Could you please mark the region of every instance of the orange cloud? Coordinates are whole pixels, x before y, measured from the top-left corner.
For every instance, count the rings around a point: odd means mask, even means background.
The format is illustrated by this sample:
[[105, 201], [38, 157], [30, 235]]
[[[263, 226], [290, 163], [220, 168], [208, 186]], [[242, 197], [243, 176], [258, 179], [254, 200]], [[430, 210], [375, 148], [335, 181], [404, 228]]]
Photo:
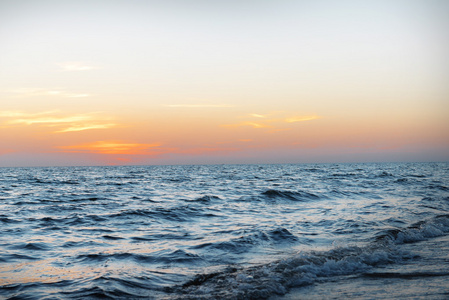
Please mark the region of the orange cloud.
[[168, 154], [179, 155], [200, 156], [205, 154], [214, 155], [220, 155], [241, 150], [242, 149], [231, 147], [219, 147], [215, 146], [199, 145], [191, 147], [179, 146], [163, 146], [162, 143], [140, 143], [118, 140], [112, 140], [110, 141], [99, 141], [76, 145], [56, 147], [60, 150], [57, 152], [90, 155], [94, 155], [95, 159], [102, 162], [102, 163], [111, 165], [127, 163], [134, 163], [144, 164], [157, 157], [163, 156]]
[[132, 143], [120, 141], [98, 141], [96, 142], [71, 146], [63, 146], [58, 148], [65, 150], [62, 152], [86, 152], [102, 154], [116, 154], [139, 155], [147, 155], [156, 154], [152, 150], [161, 146], [160, 143], [147, 144], [139, 143]]

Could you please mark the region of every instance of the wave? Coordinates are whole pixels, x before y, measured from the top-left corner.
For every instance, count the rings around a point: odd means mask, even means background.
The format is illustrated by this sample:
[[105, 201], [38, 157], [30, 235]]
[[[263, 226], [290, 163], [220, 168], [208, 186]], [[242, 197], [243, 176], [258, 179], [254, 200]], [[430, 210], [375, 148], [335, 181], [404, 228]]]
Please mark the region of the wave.
[[67, 248], [78, 248], [92, 246], [104, 246], [104, 244], [94, 241], [67, 241], [60, 247]]
[[15, 205], [20, 206], [33, 205], [37, 205], [42, 203], [38, 200], [38, 201], [33, 200], [31, 201], [19, 201], [12, 204]]
[[420, 241], [448, 234], [449, 230], [449, 215], [441, 215], [431, 219], [416, 223], [404, 229], [390, 230], [385, 232], [363, 247], [353, 246], [337, 247], [327, 251], [313, 251], [305, 253], [300, 253], [278, 261], [252, 267], [231, 267], [219, 272], [200, 274], [183, 284], [166, 289], [172, 299], [218, 298], [223, 299], [267, 299], [275, 295], [285, 295], [291, 288], [311, 285], [331, 277], [342, 275], [377, 277], [406, 278], [438, 276], [448, 276], [449, 272], [386, 273], [372, 272], [373, 268], [416, 258], [414, 254], [403, 250], [397, 245]]
[[10, 218], [4, 215], [0, 215], [0, 222], [3, 223], [7, 224], [12, 223], [20, 223], [20, 221]]
[[107, 261], [126, 261], [131, 260], [140, 263], [144, 263], [160, 265], [167, 265], [175, 263], [178, 264], [189, 264], [193, 263], [197, 264], [203, 260], [201, 257], [193, 253], [178, 249], [173, 251], [165, 250], [158, 251], [147, 254], [138, 254], [125, 252], [117, 253], [104, 253], [84, 254], [76, 256], [76, 260], [86, 263], [97, 263]]
[[164, 219], [169, 221], [180, 222], [184, 222], [188, 221], [193, 218], [198, 217], [219, 217], [219, 215], [214, 214], [210, 213], [198, 208], [189, 206], [182, 206], [178, 207], [170, 208], [157, 207], [153, 209], [131, 209], [123, 210], [117, 213], [107, 215], [104, 217], [113, 218], [123, 218], [128, 219], [138, 217], [142, 217], [156, 219]]
[[18, 261], [27, 260], [25, 261], [32, 260], [37, 260], [40, 258], [36, 257], [27, 255], [19, 254], [0, 254], [0, 262], [5, 262]]
[[430, 189], [438, 190], [441, 191], [445, 191], [445, 192], [449, 191], [449, 187], [439, 184], [431, 184], [427, 187]]
[[187, 240], [196, 239], [198, 238], [193, 235], [188, 234], [190, 233], [179, 233], [175, 232], [177, 233], [166, 233], [154, 234], [154, 233], [146, 235], [140, 236], [131, 237], [131, 240], [138, 242], [156, 241], [159, 240]]
[[368, 190], [360, 190], [356, 191], [352, 190], [341, 190], [334, 188], [327, 192], [319, 193], [312, 193], [304, 191], [293, 191], [285, 190], [269, 189], [261, 193], [260, 195], [262, 199], [277, 200], [287, 200], [301, 202], [332, 199], [345, 199], [349, 198], [364, 199], [384, 199], [381, 195]]
[[355, 199], [383, 199], [383, 197], [375, 193], [369, 191], [365, 191], [361, 190], [359, 191], [348, 190], [344, 190], [332, 189], [329, 193], [329, 198], [344, 199], [350, 198]]
[[384, 171], [381, 172], [375, 175], [375, 177], [381, 177], [379, 178], [386, 177], [393, 177], [395, 176], [391, 173]]
[[291, 232], [284, 228], [280, 227], [269, 232], [268, 235], [271, 241], [278, 242], [284, 242], [289, 241], [289, 242], [293, 241], [297, 241], [300, 239], [291, 233]]
[[[311, 239], [303, 237], [299, 237], [293, 234], [288, 229], [281, 227], [269, 230], [245, 230], [241, 231], [239, 236], [214, 240], [209, 240], [189, 247], [193, 251], [198, 251], [204, 255], [209, 260], [222, 263], [235, 263], [234, 258], [238, 255], [246, 253], [250, 253], [255, 249], [262, 247], [259, 249], [266, 249], [267, 247], [271, 249], [278, 249], [300, 244], [307, 245], [313, 243]], [[226, 232], [219, 231], [215, 234], [219, 236]], [[225, 233], [238, 234], [238, 232], [227, 232]]]
[[75, 213], [69, 215], [66, 217], [59, 218], [53, 217], [46, 217], [35, 219], [37, 218], [29, 218], [25, 220], [32, 223], [35, 222], [39, 222], [38, 228], [43, 228], [47, 230], [51, 228], [48, 227], [54, 227], [54, 229], [58, 229], [57, 225], [77, 225], [86, 224], [90, 222], [96, 224], [99, 222], [106, 220], [106, 219], [96, 215], [91, 215], [83, 216]]
[[[83, 197], [79, 198], [69, 199], [70, 202], [87, 202], [85, 201], [91, 202], [101, 200], [107, 200], [107, 198], [104, 198], [96, 196], [91, 196], [89, 197]], [[80, 196], [82, 195], [78, 195], [76, 196]]]
[[286, 259], [259, 266], [246, 268], [230, 268], [220, 272], [208, 274], [200, 274], [184, 284], [168, 290], [172, 294], [174, 299], [212, 298], [223, 299], [266, 299], [272, 296], [286, 294], [290, 288], [310, 285], [333, 276], [359, 274], [369, 271], [372, 267], [390, 263], [402, 259], [400, 254], [387, 249], [365, 249], [357, 247], [342, 247], [326, 252], [314, 252], [303, 254], [298, 254]]
[[431, 238], [437, 237], [445, 235], [449, 233], [449, 213], [444, 215], [439, 215], [433, 218], [415, 223], [408, 227], [404, 229], [400, 229], [396, 228], [386, 230], [379, 235], [375, 238], [379, 241], [383, 241], [392, 242], [397, 244], [410, 243], [422, 241]]
[[51, 249], [51, 248], [48, 244], [44, 243], [35, 243], [29, 242], [31, 243], [21, 243], [12, 245], [9, 247], [10, 249], [21, 250], [40, 251], [46, 251]]
[[192, 200], [184, 200], [187, 202], [193, 202], [208, 203], [219, 200], [222, 200], [217, 196], [210, 195], [206, 195]]
[[162, 294], [157, 291], [162, 289], [159, 286], [160, 282], [159, 278], [143, 276], [130, 278], [125, 278], [114, 276], [101, 276], [97, 278], [94, 278], [89, 286], [76, 289], [65, 289], [55, 296], [62, 296], [63, 299], [69, 298], [70, 299], [157, 299], [162, 298], [156, 296]]
[[269, 189], [261, 193], [261, 197], [268, 199], [281, 199], [297, 201], [302, 201], [317, 200], [322, 198], [322, 196], [319, 196], [315, 194], [303, 191], [286, 191], [273, 189]]
[[349, 198], [364, 199], [383, 199], [383, 197], [371, 191], [357, 190], [359, 191], [349, 190], [341, 190], [334, 188], [327, 192], [318, 194], [319, 193], [312, 193], [304, 191], [293, 191], [285, 190], [269, 189], [261, 193], [260, 196], [262, 199], [277, 200], [287, 200], [301, 202], [332, 199], [345, 199]]
[[77, 185], [81, 184], [79, 181], [74, 179], [70, 180], [59, 180], [51, 179], [33, 178], [29, 178], [28, 180], [30, 184], [47, 185]]
[[436, 277], [449, 276], [449, 272], [411, 272], [407, 273], [401, 272], [368, 272], [370, 273], [365, 273], [362, 275], [366, 277], [377, 278], [389, 278], [410, 279], [423, 278], [430, 277]]
[[118, 236], [116, 236], [108, 235], [104, 235], [101, 237], [107, 240], [120, 240], [125, 238]]

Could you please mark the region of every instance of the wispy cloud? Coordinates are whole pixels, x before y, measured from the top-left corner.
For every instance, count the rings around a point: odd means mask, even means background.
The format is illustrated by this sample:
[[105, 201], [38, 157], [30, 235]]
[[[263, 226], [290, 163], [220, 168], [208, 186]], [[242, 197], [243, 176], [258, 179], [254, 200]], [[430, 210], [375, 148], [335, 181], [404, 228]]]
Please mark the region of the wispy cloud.
[[22, 124], [26, 125], [41, 124], [53, 124], [70, 123], [74, 123], [86, 121], [92, 119], [90, 116], [86, 115], [79, 115], [60, 117], [49, 117], [43, 116], [45, 117], [29, 115], [31, 116], [25, 116], [21, 118], [12, 120], [9, 121], [8, 124]]
[[290, 123], [302, 122], [307, 121], [318, 119], [320, 118], [319, 116], [315, 115], [312, 115], [308, 116], [302, 116], [292, 117], [285, 119], [285, 122]]
[[234, 107], [233, 105], [223, 104], [172, 104], [168, 105], [163, 105], [167, 107], [178, 108], [227, 108]]
[[266, 118], [267, 116], [266, 115], [256, 114], [250, 114], [251, 117], [260, 118]]
[[268, 124], [259, 122], [253, 122], [249, 121], [247, 122], [243, 122], [235, 124], [226, 124], [221, 126], [224, 127], [237, 127], [248, 126], [254, 128], [272, 128], [272, 126]]
[[98, 67], [92, 65], [84, 62], [79, 62], [73, 61], [75, 62], [67, 62], [59, 63], [58, 65], [65, 71], [86, 71], [91, 70], [98, 69]]
[[19, 97], [25, 97], [48, 96], [57, 97], [70, 98], [82, 98], [91, 96], [91, 94], [85, 93], [76, 93], [70, 92], [60, 88], [54, 89], [32, 88], [25, 88], [21, 89], [13, 90], [12, 93]]
[[107, 124], [94, 124], [78, 125], [74, 126], [59, 130], [60, 131], [55, 131], [55, 133], [74, 132], [77, 131], [81, 131], [95, 129], [105, 129], [115, 127], [118, 125], [113, 123], [109, 123]]
[[48, 114], [57, 113], [57, 111], [53, 110], [51, 111], [47, 111], [36, 113], [26, 113], [19, 111], [0, 111], [0, 117], [7, 118], [8, 118], [29, 117], [47, 115]]
[[118, 126], [118, 124], [111, 122], [111, 118], [103, 116], [99, 113], [92, 113], [69, 115], [61, 113], [57, 111], [48, 111], [36, 113], [27, 113], [19, 111], [0, 111], [0, 118], [5, 119], [4, 121], [0, 123], [4, 128], [23, 125], [23, 126], [38, 125], [54, 127], [58, 127], [60, 128], [53, 133], [60, 133], [80, 131], [95, 129], [104, 129]]
[[[286, 128], [286, 124], [300, 122], [309, 121], [321, 118], [320, 116], [314, 115], [303, 115], [289, 116], [288, 112], [281, 111], [264, 114], [249, 114], [250, 120], [233, 124], [226, 124], [221, 127], [239, 127], [248, 126], [257, 129], [267, 128], [272, 130], [269, 132], [273, 132], [289, 130], [292, 128]], [[244, 117], [248, 120], [248, 114]]]

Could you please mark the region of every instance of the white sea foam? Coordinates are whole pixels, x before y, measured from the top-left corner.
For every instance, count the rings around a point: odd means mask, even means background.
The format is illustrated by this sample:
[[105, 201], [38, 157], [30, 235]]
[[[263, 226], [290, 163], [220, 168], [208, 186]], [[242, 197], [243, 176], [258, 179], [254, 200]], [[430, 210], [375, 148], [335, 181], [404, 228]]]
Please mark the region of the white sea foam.
[[[442, 215], [413, 225], [406, 229], [397, 231], [393, 234], [389, 233], [362, 247], [339, 247], [326, 251], [302, 252], [287, 258], [267, 264], [255, 267], [237, 269], [203, 277], [204, 280], [195, 279], [182, 286], [186, 298], [209, 295], [219, 298], [234, 299], [246, 299], [267, 298], [274, 295], [284, 295], [292, 288], [311, 285], [336, 276], [354, 275], [363, 274], [379, 267], [402, 262], [415, 258], [414, 254], [401, 249], [401, 244], [426, 240], [449, 233], [449, 215]], [[175, 297], [185, 298], [179, 295]]]

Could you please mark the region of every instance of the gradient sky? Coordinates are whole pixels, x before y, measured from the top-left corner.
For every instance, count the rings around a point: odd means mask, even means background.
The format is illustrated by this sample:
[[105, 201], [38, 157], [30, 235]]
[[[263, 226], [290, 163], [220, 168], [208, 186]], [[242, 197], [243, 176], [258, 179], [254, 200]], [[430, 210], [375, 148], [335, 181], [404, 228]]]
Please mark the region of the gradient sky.
[[376, 161], [449, 161], [449, 30], [449, 1], [425, 0], [328, 1], [258, 0], [176, 0], [142, 1], [91, 0], [87, 1], [1, 0], [0, 5], [0, 166], [48, 166], [71, 165], [245, 163], [365, 162]]

